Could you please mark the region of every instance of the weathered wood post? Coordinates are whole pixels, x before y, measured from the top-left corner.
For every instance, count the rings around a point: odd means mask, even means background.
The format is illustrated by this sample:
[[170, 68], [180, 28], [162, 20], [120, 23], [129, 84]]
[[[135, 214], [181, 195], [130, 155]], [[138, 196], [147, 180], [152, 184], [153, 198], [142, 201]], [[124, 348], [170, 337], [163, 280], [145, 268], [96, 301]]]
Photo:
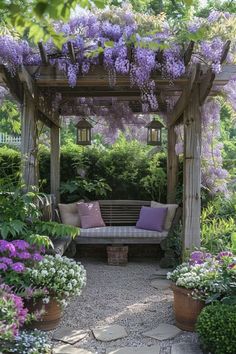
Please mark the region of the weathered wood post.
[[201, 204], [201, 120], [199, 98], [199, 84], [195, 85], [195, 86], [187, 107], [184, 112], [184, 192], [183, 196], [184, 212], [183, 218], [184, 234], [184, 245], [183, 243], [184, 250], [192, 250], [196, 247], [200, 247], [200, 226]]
[[51, 190], [51, 194], [55, 195], [56, 201], [56, 205], [60, 200], [60, 194], [59, 190], [60, 184], [60, 128], [52, 123], [52, 125], [50, 129], [51, 149], [51, 157], [50, 172]]
[[22, 143], [21, 147], [22, 161], [22, 175], [23, 183], [25, 184], [26, 190], [30, 190], [31, 186], [38, 186], [38, 157], [37, 159], [38, 151], [38, 145], [37, 122], [37, 112], [34, 101], [28, 91], [25, 88], [24, 93], [23, 109], [22, 120]]
[[178, 157], [175, 152], [176, 138], [176, 134], [174, 128], [176, 127], [172, 126], [171, 125], [168, 129], [168, 147], [167, 168], [167, 202], [170, 203], [176, 203], [176, 192], [178, 180], [178, 165], [179, 161]]

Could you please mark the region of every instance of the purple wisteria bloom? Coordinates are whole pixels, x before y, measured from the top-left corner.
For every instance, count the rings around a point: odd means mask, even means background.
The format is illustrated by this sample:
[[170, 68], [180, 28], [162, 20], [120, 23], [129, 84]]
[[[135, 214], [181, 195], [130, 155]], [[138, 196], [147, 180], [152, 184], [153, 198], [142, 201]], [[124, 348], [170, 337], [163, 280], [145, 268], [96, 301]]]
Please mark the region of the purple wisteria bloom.
[[25, 268], [24, 264], [20, 262], [15, 262], [17, 263], [13, 263], [11, 266], [11, 269], [19, 273], [23, 272], [25, 269]]
[[220, 252], [217, 256], [217, 259], [220, 260], [224, 257], [233, 257], [233, 253], [229, 251], [224, 251]]

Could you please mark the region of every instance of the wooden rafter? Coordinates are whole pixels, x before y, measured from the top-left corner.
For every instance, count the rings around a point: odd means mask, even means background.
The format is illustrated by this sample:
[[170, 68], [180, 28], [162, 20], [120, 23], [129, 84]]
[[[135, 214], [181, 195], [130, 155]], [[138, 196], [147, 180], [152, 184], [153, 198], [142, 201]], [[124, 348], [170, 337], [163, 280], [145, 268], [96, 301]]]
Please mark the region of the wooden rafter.
[[38, 42], [38, 46], [40, 53], [41, 59], [43, 64], [46, 65], [48, 64], [48, 59], [47, 54], [42, 42]]
[[189, 63], [190, 62], [194, 47], [194, 43], [195, 45], [194, 41], [190, 41], [190, 42], [184, 54], [184, 63], [186, 67]]
[[192, 71], [191, 77], [190, 78], [181, 95], [171, 112], [168, 118], [168, 125], [170, 126], [175, 125], [179, 121], [182, 116], [185, 109], [188, 104], [190, 96], [191, 96], [194, 85], [198, 82], [199, 77], [200, 73], [200, 66], [201, 65], [197, 64]]
[[74, 64], [76, 63], [76, 58], [74, 49], [73, 44], [73, 43], [69, 41], [67, 44], [68, 49], [70, 58], [73, 65]]

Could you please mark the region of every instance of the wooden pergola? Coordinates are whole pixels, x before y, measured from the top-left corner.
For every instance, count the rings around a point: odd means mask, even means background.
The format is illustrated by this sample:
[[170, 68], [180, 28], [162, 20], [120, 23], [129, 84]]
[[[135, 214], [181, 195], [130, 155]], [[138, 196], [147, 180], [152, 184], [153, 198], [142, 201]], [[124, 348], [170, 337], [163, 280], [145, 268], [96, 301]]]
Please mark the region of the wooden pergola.
[[[103, 98], [114, 97], [122, 101], [129, 101], [136, 112], [140, 109], [140, 92], [138, 88], [130, 86], [129, 76], [117, 75], [115, 87], [111, 88], [109, 85], [107, 72], [103, 69], [102, 63], [91, 69], [87, 75], [79, 77], [74, 88], [69, 87], [65, 74], [59, 71], [56, 66], [50, 65], [42, 44], [39, 47], [43, 64], [37, 67], [29, 66], [21, 66], [12, 78], [4, 66], [0, 66], [0, 82], [8, 87], [11, 93], [23, 106], [22, 123], [22, 170], [24, 182], [28, 187], [38, 184], [37, 152], [38, 148], [37, 133], [37, 121], [41, 120], [50, 128], [51, 144], [51, 193], [55, 195], [58, 203], [60, 197], [59, 193], [60, 179], [60, 111], [53, 109], [52, 96], [59, 92], [64, 100], [76, 97], [98, 97]], [[222, 73], [215, 75], [209, 66], [198, 64], [190, 64], [194, 43], [190, 42], [188, 47], [184, 54], [184, 62], [186, 66], [186, 74], [170, 83], [168, 79], [163, 78], [159, 72], [153, 75], [156, 85], [156, 92], [160, 111], [167, 115], [168, 141], [168, 158], [167, 171], [168, 181], [167, 200], [169, 204], [176, 201], [176, 190], [178, 179], [178, 157], [175, 152], [176, 137], [175, 126], [184, 123], [184, 175], [183, 208], [184, 250], [200, 246], [201, 181], [201, 118], [200, 109], [207, 97], [214, 95], [229, 81], [236, 72], [236, 65], [222, 65]], [[167, 111], [166, 99], [174, 96], [177, 102], [171, 112]], [[231, 43], [227, 41], [222, 52], [221, 63], [225, 61]], [[69, 54], [73, 63], [73, 49]]]

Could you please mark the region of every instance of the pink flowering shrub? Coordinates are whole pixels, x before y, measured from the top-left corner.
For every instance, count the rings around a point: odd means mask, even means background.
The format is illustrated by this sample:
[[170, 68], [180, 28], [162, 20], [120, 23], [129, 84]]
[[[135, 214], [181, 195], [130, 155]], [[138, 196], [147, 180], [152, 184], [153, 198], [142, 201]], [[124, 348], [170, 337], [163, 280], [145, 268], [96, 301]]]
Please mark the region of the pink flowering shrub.
[[22, 298], [14, 294], [8, 285], [2, 284], [0, 287], [0, 341], [11, 340], [19, 334], [19, 329], [22, 327], [26, 320], [28, 311], [24, 306]]
[[34, 247], [24, 240], [15, 240], [10, 242], [5, 240], [0, 240], [0, 276], [6, 284], [16, 287], [22, 285], [22, 280], [23, 274], [28, 266], [32, 266], [43, 259], [42, 253], [44, 252], [44, 249], [39, 250]]

